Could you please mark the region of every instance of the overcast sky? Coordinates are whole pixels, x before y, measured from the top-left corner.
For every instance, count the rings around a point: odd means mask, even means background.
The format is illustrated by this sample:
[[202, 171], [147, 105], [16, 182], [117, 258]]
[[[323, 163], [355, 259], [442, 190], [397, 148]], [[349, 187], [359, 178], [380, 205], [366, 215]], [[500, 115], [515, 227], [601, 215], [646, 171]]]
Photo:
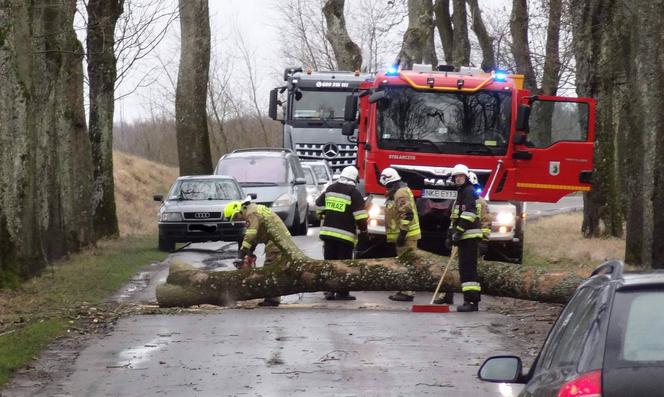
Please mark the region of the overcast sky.
[[[213, 54], [233, 57], [233, 50], [239, 34], [251, 53], [258, 71], [260, 100], [266, 103], [269, 90], [278, 83], [286, 62], [280, 58], [280, 48], [283, 40], [289, 39], [280, 35], [279, 27], [279, 16], [276, 5], [279, 0], [209, 0], [213, 50]], [[162, 62], [172, 61], [171, 74], [177, 76], [177, 63], [179, 56], [179, 21], [175, 21], [171, 26], [164, 40], [153, 53], [134, 66], [131, 74], [119, 88], [118, 96], [122, 96], [136, 86], [138, 81], [149, 70]], [[116, 121], [131, 121], [137, 119], [150, 117], [150, 101], [167, 103], [167, 99], [158, 97], [164, 94], [164, 90], [153, 86], [139, 89], [116, 102]], [[509, 4], [509, 0], [479, 0], [484, 13], [494, 10], [502, 13]], [[241, 84], [246, 84], [246, 79], [236, 58], [232, 74], [234, 80]], [[150, 74], [156, 76], [160, 86], [168, 86], [168, 77], [162, 72], [154, 71]], [[347, 13], [357, 12], [359, 0], [347, 0]], [[177, 0], [166, 0], [173, 9], [177, 6]], [[392, 54], [386, 62], [390, 62], [397, 54]], [[289, 45], [299, 45], [294, 42]]]

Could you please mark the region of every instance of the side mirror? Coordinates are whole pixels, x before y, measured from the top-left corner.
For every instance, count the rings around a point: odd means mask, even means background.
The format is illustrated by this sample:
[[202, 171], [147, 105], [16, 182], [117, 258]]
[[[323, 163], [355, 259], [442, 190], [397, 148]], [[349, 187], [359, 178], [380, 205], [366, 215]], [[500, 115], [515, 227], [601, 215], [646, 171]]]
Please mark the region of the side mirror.
[[256, 200], [258, 196], [256, 193], [249, 193], [248, 196], [251, 197], [252, 200]]
[[520, 358], [515, 356], [494, 356], [486, 360], [478, 371], [478, 376], [480, 380], [498, 383], [520, 383], [522, 376], [522, 363]]
[[153, 200], [159, 202], [163, 202], [163, 196], [161, 195], [154, 195], [153, 198]]
[[342, 125], [342, 135], [347, 136], [353, 136], [355, 133], [356, 128], [357, 130], [357, 122], [351, 121], [352, 122], [347, 122]]
[[370, 95], [368, 101], [369, 99], [369, 103], [375, 103], [380, 101], [386, 98], [386, 94], [385, 91], [377, 91]]
[[277, 88], [270, 90], [269, 99], [269, 103], [268, 116], [273, 120], [277, 120], [277, 116], [278, 96], [278, 90]]
[[530, 110], [531, 110], [530, 106], [521, 104], [518, 106], [517, 113], [516, 126], [516, 130], [526, 133], [529, 131], [529, 124]]
[[294, 185], [305, 185], [306, 183], [306, 179], [302, 177], [297, 177], [299, 178], [295, 178], [295, 180], [293, 182]]
[[348, 122], [355, 121], [358, 108], [358, 97], [354, 95], [350, 95], [346, 97], [345, 105], [344, 120]]

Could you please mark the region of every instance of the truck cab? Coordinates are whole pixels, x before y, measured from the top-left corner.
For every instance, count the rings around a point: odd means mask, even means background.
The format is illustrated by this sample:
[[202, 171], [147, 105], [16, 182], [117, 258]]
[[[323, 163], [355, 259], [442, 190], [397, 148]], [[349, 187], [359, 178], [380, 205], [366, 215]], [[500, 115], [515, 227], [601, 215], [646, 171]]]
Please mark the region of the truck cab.
[[385, 188], [379, 184], [380, 171], [388, 167], [395, 168], [414, 193], [422, 230], [421, 248], [434, 252], [441, 252], [456, 192], [450, 171], [455, 164], [463, 163], [477, 174], [481, 186], [478, 193], [488, 200], [492, 219], [492, 231], [487, 250], [488, 259], [522, 261], [526, 201], [556, 202], [571, 192], [589, 190], [593, 161], [594, 123], [595, 103], [593, 99], [537, 96], [523, 88], [523, 76], [500, 72], [486, 73], [480, 70], [462, 67], [458, 72], [445, 66], [436, 71], [429, 65], [414, 65], [413, 70], [399, 70], [394, 67], [378, 73], [373, 81], [362, 83], [358, 95], [348, 96], [343, 133], [350, 134], [358, 127], [358, 166], [369, 201], [370, 233], [377, 239], [384, 232], [382, 204]]
[[[283, 123], [283, 146], [294, 151], [302, 161], [327, 160], [334, 174], [338, 175], [345, 166], [356, 164], [356, 132], [347, 137], [341, 134], [344, 119], [346, 96], [358, 89], [360, 84], [371, 78], [370, 74], [355, 72], [334, 71], [326, 72], [303, 71], [302, 68], [287, 68], [284, 73], [285, 86], [273, 89], [270, 93], [269, 117]], [[283, 111], [278, 112], [279, 105]]]

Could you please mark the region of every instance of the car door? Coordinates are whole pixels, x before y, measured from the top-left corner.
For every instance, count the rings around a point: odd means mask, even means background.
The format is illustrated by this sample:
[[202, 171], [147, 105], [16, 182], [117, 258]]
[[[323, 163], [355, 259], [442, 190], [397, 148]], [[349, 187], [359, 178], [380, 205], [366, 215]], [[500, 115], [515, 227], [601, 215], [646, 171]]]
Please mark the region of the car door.
[[[295, 193], [297, 197], [298, 207], [300, 214], [300, 219], [306, 219], [307, 213], [307, 203], [306, 184], [294, 184], [293, 186]], [[302, 168], [298, 158], [294, 156], [289, 156], [289, 163], [293, 172], [295, 179], [300, 178], [305, 178], [304, 172]]]
[[589, 191], [593, 165], [595, 110], [595, 100], [588, 98], [573, 98], [546, 96], [539, 96], [525, 99], [523, 103], [529, 105], [528, 130], [523, 139], [516, 139], [512, 156], [516, 173], [515, 198], [524, 201], [556, 202], [561, 198], [575, 191]]

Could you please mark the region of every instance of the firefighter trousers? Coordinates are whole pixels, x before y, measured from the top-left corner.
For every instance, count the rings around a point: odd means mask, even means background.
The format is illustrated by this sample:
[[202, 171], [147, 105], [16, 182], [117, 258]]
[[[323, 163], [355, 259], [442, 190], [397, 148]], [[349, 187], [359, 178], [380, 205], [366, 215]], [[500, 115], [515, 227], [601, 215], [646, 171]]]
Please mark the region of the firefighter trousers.
[[[339, 240], [331, 238], [326, 238], [328, 239], [323, 239], [323, 251], [324, 259], [329, 260], [337, 260], [352, 259], [354, 247], [349, 243], [343, 242]], [[334, 290], [335, 293], [343, 295], [348, 293], [348, 290]]]
[[[404, 245], [402, 246], [398, 246], [397, 244], [396, 248], [397, 256], [399, 256], [408, 251], [411, 250], [417, 249], [417, 240], [407, 239], [406, 238]], [[413, 291], [398, 291], [399, 294], [410, 296], [414, 296], [415, 295]]]
[[463, 293], [465, 302], [476, 303], [480, 301], [481, 294], [481, 290], [478, 278], [477, 270], [478, 260], [478, 248], [480, 239], [476, 238], [472, 238], [459, 241], [458, 244], [459, 266], [459, 271], [461, 284], [461, 288]]
[[[278, 266], [280, 262], [282, 257], [282, 253], [280, 249], [276, 245], [269, 240], [265, 245], [265, 260], [263, 265], [264, 267], [269, 266]], [[264, 299], [268, 300], [277, 301], [280, 302], [281, 298], [282, 297], [272, 297]]]

